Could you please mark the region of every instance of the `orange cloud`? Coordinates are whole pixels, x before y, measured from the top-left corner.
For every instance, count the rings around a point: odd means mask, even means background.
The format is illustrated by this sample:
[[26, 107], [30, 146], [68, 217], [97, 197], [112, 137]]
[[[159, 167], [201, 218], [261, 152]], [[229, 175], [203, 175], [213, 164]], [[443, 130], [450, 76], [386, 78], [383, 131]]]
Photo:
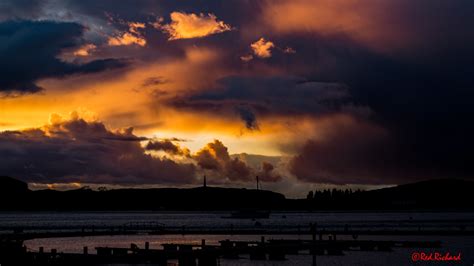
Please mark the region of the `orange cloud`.
[[108, 40], [108, 44], [111, 46], [126, 46], [135, 44], [143, 47], [147, 44], [146, 40], [143, 36], [139, 31], [140, 29], [144, 29], [145, 27], [145, 23], [131, 22], [129, 24], [128, 22], [129, 30], [126, 32], [121, 33], [117, 36], [111, 37]]
[[238, 158], [231, 158], [229, 154], [228, 149], [221, 141], [215, 139], [213, 142], [209, 143], [203, 148], [194, 155], [193, 157], [202, 169], [211, 170], [217, 172], [218, 176], [222, 177], [226, 177], [230, 180], [250, 181], [249, 180], [252, 169], [244, 162]]
[[275, 47], [274, 43], [270, 41], [266, 41], [263, 37], [257, 41], [254, 43], [253, 43], [250, 45], [255, 55], [261, 58], [268, 58], [272, 56], [271, 51], [271, 49]]
[[362, 4], [359, 0], [298, 0], [286, 1], [278, 0], [276, 1], [267, 1], [263, 10], [261, 25], [265, 25], [265, 30], [282, 34], [304, 33], [333, 34], [346, 34], [357, 40], [380, 50], [390, 50], [404, 47], [414, 44], [421, 36], [405, 28], [402, 16], [405, 9], [403, 7], [407, 1], [384, 1], [370, 0]]
[[96, 45], [92, 44], [86, 44], [80, 47], [80, 48], [73, 52], [74, 56], [80, 56], [85, 57], [90, 55], [97, 47]]
[[361, 8], [357, 0], [346, 0], [342, 1], [320, 0], [315, 1], [311, 0], [294, 0], [292, 1], [268, 1], [263, 16], [264, 22], [275, 30], [281, 33], [287, 33], [307, 31], [320, 31], [322, 32], [347, 30], [359, 28], [365, 24], [367, 19], [363, 18], [358, 11], [367, 10], [366, 4]]
[[[233, 113], [231, 117], [222, 115], [218, 112], [196, 112], [192, 110], [177, 110], [171, 106], [167, 106], [164, 101], [177, 95], [199, 90], [216, 87], [215, 80], [237, 73], [220, 63], [225, 54], [224, 50], [213, 48], [191, 46], [184, 48], [184, 56], [176, 58], [143, 63], [138, 62], [125, 71], [105, 73], [83, 76], [76, 75], [60, 79], [47, 79], [39, 82], [40, 86], [46, 88], [48, 97], [40, 94], [20, 97], [3, 99], [0, 110], [0, 129], [15, 129], [40, 126], [47, 122], [50, 113], [67, 113], [71, 110], [81, 108], [92, 111], [103, 121], [113, 128], [133, 126], [138, 134], [150, 137], [170, 138], [177, 136], [192, 140], [185, 145], [194, 153], [218, 136], [233, 153], [245, 152], [272, 155], [280, 154], [279, 148], [274, 144], [276, 140], [284, 138], [286, 121], [282, 122], [280, 118], [274, 117], [267, 119], [261, 118], [259, 125], [260, 131], [247, 132], [243, 126], [240, 118]], [[143, 82], [157, 77], [165, 82], [145, 87]]]
[[129, 31], [132, 33], [136, 34], [140, 34], [138, 30], [140, 29], [144, 29], [145, 28], [145, 24], [144, 23], [136, 22], [131, 22], [127, 25], [129, 25]]
[[199, 15], [192, 13], [189, 14], [180, 12], [173, 12], [170, 14], [171, 20], [171, 24], [161, 25], [160, 21], [154, 23], [153, 26], [158, 29], [170, 35], [169, 40], [187, 39], [194, 38], [200, 38], [208, 36], [214, 34], [221, 33], [232, 29], [230, 25], [226, 24], [222, 21], [217, 20], [217, 17], [213, 14], [209, 13], [207, 16], [201, 13]]

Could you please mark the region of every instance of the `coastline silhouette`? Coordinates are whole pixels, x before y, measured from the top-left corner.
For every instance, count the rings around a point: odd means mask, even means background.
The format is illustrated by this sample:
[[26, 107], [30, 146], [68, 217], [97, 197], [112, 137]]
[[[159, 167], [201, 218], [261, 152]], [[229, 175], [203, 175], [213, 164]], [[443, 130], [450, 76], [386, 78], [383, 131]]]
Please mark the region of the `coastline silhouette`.
[[258, 189], [212, 187], [208, 185], [194, 188], [166, 188], [132, 189], [94, 190], [87, 188], [63, 191], [49, 190], [41, 190], [33, 191], [28, 189], [27, 184], [9, 177], [0, 177], [0, 183], [1, 193], [0, 210], [26, 210], [33, 211], [38, 210], [63, 211], [86, 210], [204, 210], [208, 211], [219, 210], [301, 210], [305, 211], [330, 210], [344, 210], [348, 211], [371, 210], [444, 210], [452, 211], [474, 209], [474, 182], [454, 179], [433, 180], [368, 191], [332, 190], [310, 191], [307, 196], [300, 199], [289, 199], [279, 193]]

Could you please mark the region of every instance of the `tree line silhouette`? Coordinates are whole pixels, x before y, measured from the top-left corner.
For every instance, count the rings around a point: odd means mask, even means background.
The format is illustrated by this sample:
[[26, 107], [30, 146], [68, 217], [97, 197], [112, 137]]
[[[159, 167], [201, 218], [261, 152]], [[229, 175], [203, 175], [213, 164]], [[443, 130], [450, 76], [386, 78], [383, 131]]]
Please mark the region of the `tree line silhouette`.
[[330, 200], [343, 199], [347, 199], [351, 197], [352, 195], [359, 194], [363, 192], [362, 190], [358, 189], [354, 191], [351, 189], [334, 189], [336, 188], [332, 189], [333, 190], [327, 189], [321, 190], [309, 191], [306, 197], [307, 200]]

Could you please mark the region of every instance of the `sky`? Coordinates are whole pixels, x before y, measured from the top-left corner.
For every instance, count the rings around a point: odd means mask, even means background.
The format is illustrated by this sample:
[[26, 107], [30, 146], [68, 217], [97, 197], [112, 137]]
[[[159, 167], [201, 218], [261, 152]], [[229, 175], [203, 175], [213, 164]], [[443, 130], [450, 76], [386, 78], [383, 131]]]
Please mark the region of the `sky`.
[[87, 185], [116, 187], [127, 186], [166, 186], [187, 187], [200, 185], [205, 174], [210, 185], [253, 188], [258, 175], [263, 188], [281, 192], [291, 197], [304, 196], [309, 190], [329, 187], [374, 188], [431, 179], [450, 178], [474, 179], [473, 103], [474, 97], [474, 2], [467, 0], [448, 1], [440, 0], [229, 0], [225, 1], [107, 0], [0, 0], [0, 174], [15, 177], [30, 183], [33, 188], [66, 188]]

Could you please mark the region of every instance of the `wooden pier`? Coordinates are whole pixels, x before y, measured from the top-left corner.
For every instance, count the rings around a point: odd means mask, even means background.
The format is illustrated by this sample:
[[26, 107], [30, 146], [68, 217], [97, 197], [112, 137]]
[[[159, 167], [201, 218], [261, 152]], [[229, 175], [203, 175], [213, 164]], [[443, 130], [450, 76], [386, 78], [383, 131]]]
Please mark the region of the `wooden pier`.
[[340, 256], [345, 255], [347, 251], [358, 251], [389, 252], [396, 248], [441, 248], [441, 243], [437, 241], [391, 241], [369, 240], [337, 240], [333, 238], [326, 240], [284, 240], [276, 239], [266, 240], [263, 236], [260, 241], [233, 241], [228, 239], [220, 241], [218, 245], [207, 245], [205, 239], [199, 244], [163, 244], [161, 249], [150, 249], [148, 242], [141, 247], [132, 243], [129, 248], [95, 247], [95, 254], [90, 253], [88, 247], [84, 247], [82, 254], [61, 253], [54, 249], [48, 252], [41, 248], [37, 251], [28, 251], [21, 241], [2, 241], [0, 248], [0, 262], [2, 266], [15, 265], [33, 266], [72, 265], [132, 264], [168, 265], [168, 261], [178, 261], [180, 266], [218, 266], [221, 259], [239, 259], [245, 256], [251, 260], [285, 260], [287, 255], [305, 254], [313, 256], [313, 260], [317, 256]]

